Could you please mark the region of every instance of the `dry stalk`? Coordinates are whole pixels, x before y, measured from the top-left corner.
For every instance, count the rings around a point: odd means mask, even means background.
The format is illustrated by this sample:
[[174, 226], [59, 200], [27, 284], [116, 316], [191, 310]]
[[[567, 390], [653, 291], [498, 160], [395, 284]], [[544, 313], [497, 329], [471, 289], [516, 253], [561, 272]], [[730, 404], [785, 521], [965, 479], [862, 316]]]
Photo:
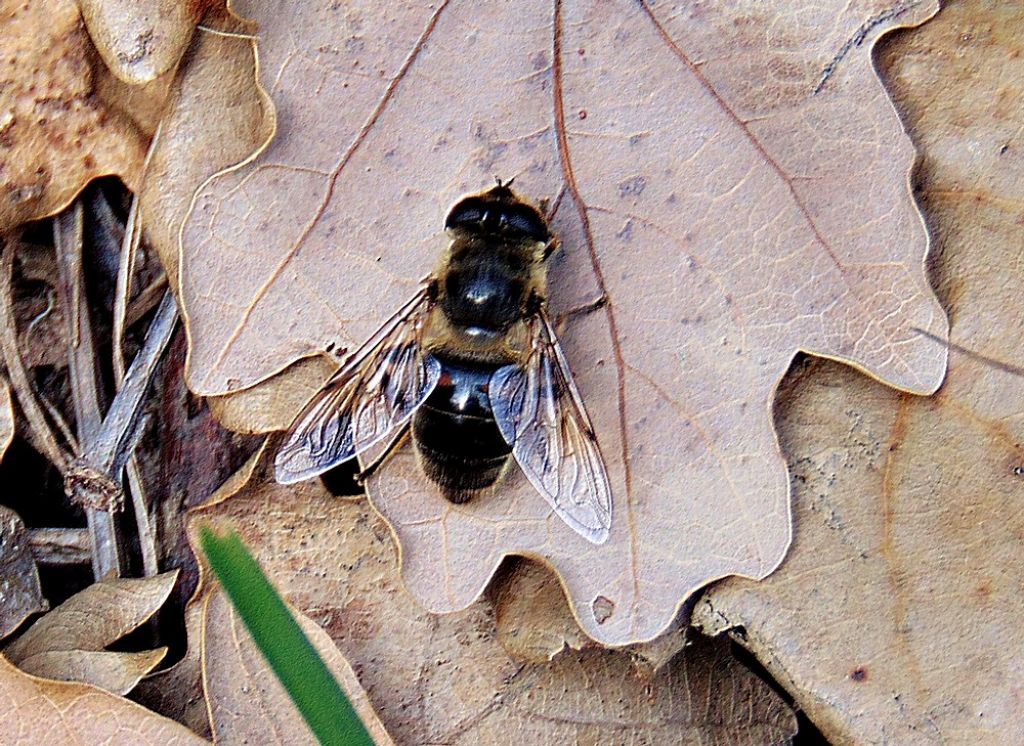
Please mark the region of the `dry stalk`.
[[38, 564], [55, 565], [76, 565], [89, 563], [91, 559], [91, 537], [88, 529], [72, 528], [38, 528], [28, 530], [29, 542], [34, 559]]
[[[76, 200], [72, 207], [54, 219], [53, 228], [55, 249], [60, 278], [58, 289], [65, 310], [68, 327], [68, 366], [78, 439], [82, 448], [88, 449], [97, 438], [102, 424], [102, 413], [98, 383], [98, 366], [85, 287], [83, 266], [84, 232], [84, 210], [80, 200]], [[109, 575], [120, 576], [122, 572], [122, 556], [114, 513], [120, 509], [121, 489], [119, 483], [91, 467], [80, 452], [77, 459], [64, 470], [65, 490], [75, 502], [84, 508], [92, 540], [92, 565], [94, 578], [98, 580]]]

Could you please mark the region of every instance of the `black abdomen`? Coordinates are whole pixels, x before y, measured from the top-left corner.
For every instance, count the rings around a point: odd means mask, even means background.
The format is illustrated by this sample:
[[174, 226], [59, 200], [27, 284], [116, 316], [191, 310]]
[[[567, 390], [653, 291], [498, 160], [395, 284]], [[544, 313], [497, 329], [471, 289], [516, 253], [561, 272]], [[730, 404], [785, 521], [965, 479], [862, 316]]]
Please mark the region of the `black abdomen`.
[[415, 413], [412, 423], [413, 437], [425, 474], [440, 487], [444, 495], [454, 503], [464, 503], [476, 491], [490, 486], [500, 477], [512, 450], [504, 440], [494, 420], [487, 389], [490, 378], [497, 366], [459, 361], [446, 356], [435, 355], [442, 367], [440, 380], [431, 395]]

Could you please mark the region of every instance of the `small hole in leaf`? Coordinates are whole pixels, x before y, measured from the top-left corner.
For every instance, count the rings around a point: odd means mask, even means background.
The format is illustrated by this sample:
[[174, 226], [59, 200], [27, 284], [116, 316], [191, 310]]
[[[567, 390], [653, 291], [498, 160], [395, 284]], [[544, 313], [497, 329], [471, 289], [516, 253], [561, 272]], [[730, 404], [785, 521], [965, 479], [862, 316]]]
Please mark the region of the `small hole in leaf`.
[[598, 595], [595, 599], [592, 604], [594, 616], [598, 624], [604, 624], [612, 615], [615, 609], [615, 605], [613, 601], [602, 595]]

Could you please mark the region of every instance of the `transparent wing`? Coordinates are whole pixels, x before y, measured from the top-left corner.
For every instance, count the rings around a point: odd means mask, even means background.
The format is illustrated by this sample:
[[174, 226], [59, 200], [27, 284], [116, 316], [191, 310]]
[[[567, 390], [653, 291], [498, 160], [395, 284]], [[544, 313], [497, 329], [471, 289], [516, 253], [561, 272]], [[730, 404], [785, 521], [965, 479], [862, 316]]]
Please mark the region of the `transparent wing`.
[[592, 543], [601, 544], [607, 540], [610, 531], [612, 511], [611, 490], [595, 433], [549, 321], [542, 309], [532, 323], [533, 350], [524, 366], [512, 365], [501, 367], [490, 377], [489, 394], [496, 421], [517, 462], [532, 484], [550, 504], [562, 520]]
[[435, 358], [421, 354], [419, 338], [427, 304], [425, 287], [381, 327], [326, 384], [296, 418], [275, 458], [275, 476], [278, 483], [289, 484], [316, 476], [366, 450], [403, 426], [434, 389], [440, 377], [440, 365]]

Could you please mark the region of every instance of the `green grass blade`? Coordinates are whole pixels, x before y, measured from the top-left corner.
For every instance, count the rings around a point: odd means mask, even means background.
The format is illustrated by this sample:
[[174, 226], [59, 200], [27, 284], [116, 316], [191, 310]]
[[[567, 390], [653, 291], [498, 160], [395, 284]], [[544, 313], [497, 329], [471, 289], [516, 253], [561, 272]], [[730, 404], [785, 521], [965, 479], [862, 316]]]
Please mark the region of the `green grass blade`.
[[255, 560], [235, 531], [219, 537], [206, 525], [200, 528], [201, 545], [213, 569], [257, 645], [320, 743], [326, 746], [373, 746], [373, 741], [339, 685]]

